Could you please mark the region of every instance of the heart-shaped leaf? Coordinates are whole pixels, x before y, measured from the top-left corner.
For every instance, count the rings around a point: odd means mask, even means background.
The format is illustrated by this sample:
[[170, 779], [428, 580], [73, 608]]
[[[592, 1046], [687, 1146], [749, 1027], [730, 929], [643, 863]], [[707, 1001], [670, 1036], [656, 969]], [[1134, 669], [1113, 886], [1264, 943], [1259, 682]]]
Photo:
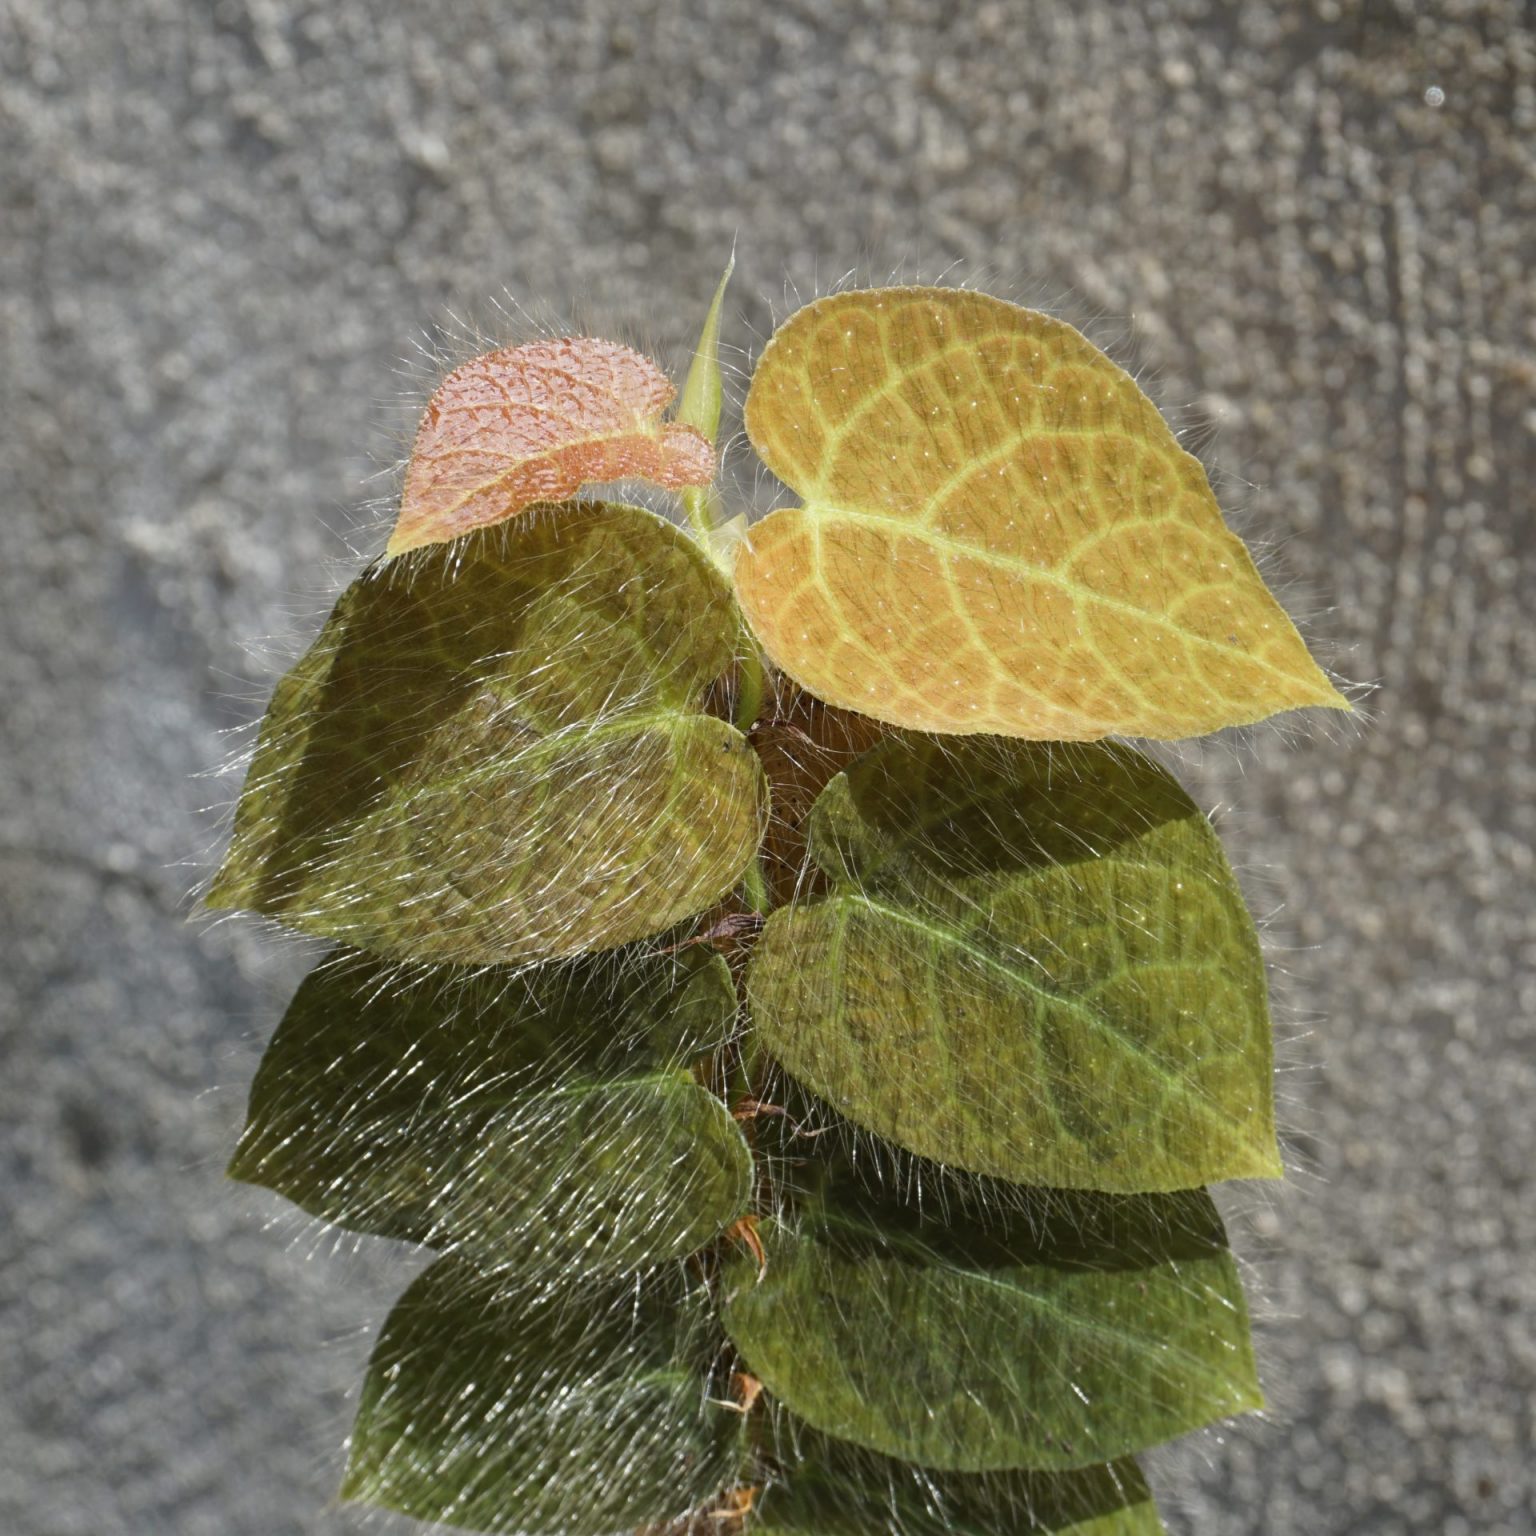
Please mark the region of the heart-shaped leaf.
[[800, 1230], [769, 1220], [761, 1226], [767, 1268], [745, 1255], [729, 1263], [723, 1320], [748, 1369], [779, 1402], [821, 1432], [927, 1467], [959, 1472], [1074, 1470], [1136, 1453], [1196, 1427], [1261, 1406], [1240, 1283], [1216, 1212], [1205, 1192], [1133, 1197], [1054, 1195], [1051, 1216], [1038, 1226], [956, 1227], [837, 1186], [804, 1216]]
[[1131, 378], [1067, 324], [979, 293], [927, 287], [839, 293], [805, 307], [776, 332], [761, 356], [746, 400], [746, 431], [764, 461], [803, 501], [756, 524], [734, 570], [747, 618], [772, 659], [819, 698], [900, 726], [949, 733], [994, 733], [1031, 739], [1094, 740], [1111, 734], [1184, 738], [1308, 705], [1347, 709], [1263, 583], [1242, 543], [1227, 530], [1205, 475]]
[[231, 1176], [275, 1190], [312, 1214], [351, 1229], [469, 1253], [483, 1270], [562, 1275], [644, 1268], [700, 1249], [746, 1209], [752, 1189], [752, 1156], [724, 1103], [695, 1082], [685, 1063], [719, 1045], [734, 1022], [737, 995], [722, 958], [694, 947], [673, 956], [605, 956], [518, 973], [432, 969], [415, 976], [361, 956], [321, 966], [300, 987], [256, 1074], [245, 1130], [230, 1167]]
[[796, 1452], [756, 1506], [751, 1527], [761, 1536], [866, 1536], [875, 1531], [891, 1536], [1111, 1536], [1160, 1536], [1163, 1530], [1144, 1477], [1135, 1462], [1128, 1459], [1071, 1472], [953, 1473], [915, 1467], [796, 1425]]
[[653, 935], [707, 908], [738, 881], [760, 840], [767, 812], [763, 773], [742, 734], [699, 709], [708, 686], [730, 666], [743, 640], [731, 596], [711, 563], [679, 529], [646, 511], [621, 505], [564, 504], [461, 542], [448, 558], [428, 553], [366, 571], [343, 595], [319, 639], [278, 686], [236, 817], [233, 845], [208, 898], [210, 906], [253, 908], [302, 930], [396, 957], [481, 964], [522, 963], [609, 948]]
[[734, 1481], [743, 1459], [741, 1417], [711, 1401], [708, 1378], [716, 1343], [696, 1297], [678, 1296], [676, 1286], [613, 1284], [604, 1289], [505, 1291], [457, 1259], [436, 1262], [411, 1286], [385, 1323], [364, 1384], [342, 1497], [382, 1505], [415, 1517], [489, 1533], [535, 1533], [539, 1536], [609, 1536], [685, 1516]]
[[956, 742], [891, 737], [830, 783], [813, 812], [812, 853], [833, 882], [829, 893], [771, 915], [747, 973], [751, 1015], [758, 1038], [790, 1073], [852, 1120], [911, 1151], [959, 1168], [1030, 1184], [1129, 1192], [1185, 1188], [1224, 1178], [1280, 1176], [1273, 1124], [1271, 1039], [1262, 962], [1252, 921], [1213, 830], [1170, 775], [1132, 748], [1102, 744], [1065, 749], [979, 738]]
[[387, 548], [388, 556], [453, 538], [513, 516], [536, 503], [565, 499], [590, 484], [637, 477], [667, 489], [706, 485], [715, 477], [715, 456], [711, 441], [693, 426], [661, 421], [676, 391], [655, 363], [625, 346], [593, 338], [566, 337], [495, 350], [453, 370], [434, 393], [419, 427], [408, 466], [399, 514]]

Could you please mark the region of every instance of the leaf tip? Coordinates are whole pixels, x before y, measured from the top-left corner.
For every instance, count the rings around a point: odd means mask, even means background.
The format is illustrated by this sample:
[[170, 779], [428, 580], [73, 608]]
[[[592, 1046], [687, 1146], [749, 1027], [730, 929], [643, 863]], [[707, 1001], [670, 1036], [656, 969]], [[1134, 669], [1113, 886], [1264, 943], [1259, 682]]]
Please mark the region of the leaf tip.
[[1326, 694], [1318, 701], [1317, 706], [1352, 715], [1357, 713], [1355, 703], [1324, 675], [1323, 680]]
[[263, 1177], [262, 1158], [251, 1149], [248, 1135], [241, 1138], [225, 1167], [224, 1176], [231, 1181], [261, 1187], [267, 1187]]
[[346, 1466], [336, 1494], [337, 1501], [341, 1503], [372, 1502], [377, 1498], [377, 1492], [367, 1472], [359, 1465], [355, 1445], [349, 1452]]
[[656, 482], [666, 488], [701, 487], [709, 485], [714, 478], [716, 467], [714, 445], [707, 433], [692, 425], [681, 421], [665, 423], [661, 430], [661, 446], [662, 472]]
[[382, 556], [383, 561], [393, 560], [400, 555], [420, 546], [422, 541], [414, 539], [397, 523], [390, 536]]

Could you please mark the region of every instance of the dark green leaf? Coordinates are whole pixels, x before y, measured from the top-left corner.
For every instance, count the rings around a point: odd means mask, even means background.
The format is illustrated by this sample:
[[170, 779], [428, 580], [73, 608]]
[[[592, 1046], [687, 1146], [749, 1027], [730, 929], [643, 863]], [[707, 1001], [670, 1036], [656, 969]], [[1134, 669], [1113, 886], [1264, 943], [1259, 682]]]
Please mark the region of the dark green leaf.
[[877, 746], [826, 788], [813, 812], [812, 853], [834, 883], [825, 896], [772, 915], [747, 978], [755, 1030], [786, 1069], [852, 1120], [911, 1151], [957, 1167], [1030, 1184], [1115, 1191], [1158, 1191], [1281, 1172], [1273, 1130], [1271, 1040], [1263, 968], [1254, 927], [1212, 828], [1173, 779], [1145, 756], [1123, 746], [1051, 747], [976, 737], [953, 743], [896, 738]]
[[411, 1286], [385, 1323], [365, 1379], [342, 1496], [481, 1532], [603, 1536], [684, 1516], [734, 1481], [742, 1461], [742, 1418], [711, 1401], [708, 1376], [716, 1347], [697, 1297], [679, 1297], [676, 1284], [642, 1289], [619, 1283], [600, 1293], [506, 1292], [457, 1259], [438, 1261]]
[[632, 1269], [687, 1254], [706, 1244], [747, 1207], [752, 1185], [751, 1154], [724, 1103], [694, 1081], [685, 1063], [722, 1041], [735, 1015], [735, 991], [724, 960], [697, 947], [674, 956], [601, 956], [521, 973], [435, 969], [412, 978], [365, 957], [321, 967], [300, 988], [262, 1062], [252, 1089], [247, 1125], [230, 1170], [235, 1177], [274, 1189], [315, 1215], [356, 1230], [465, 1251], [484, 1267], [528, 1273]]
[[739, 879], [760, 840], [767, 809], [761, 770], [743, 737], [724, 721], [698, 712], [706, 688], [731, 665], [743, 639], [729, 592], [709, 561], [682, 532], [643, 509], [581, 502], [542, 509], [510, 524], [371, 568], [344, 593], [318, 641], [278, 686], [237, 814], [232, 848], [208, 898], [211, 907], [245, 907], [388, 956], [473, 963], [522, 963], [613, 947], [660, 932], [711, 905]]
[[777, 1400], [818, 1430], [923, 1466], [959, 1472], [1075, 1469], [1131, 1455], [1198, 1426], [1261, 1406], [1241, 1287], [1216, 1210], [1203, 1192], [1135, 1197], [1052, 1193], [1046, 1218], [998, 1217], [987, 1226], [954, 1225], [838, 1184], [809, 1205], [800, 1228], [765, 1222], [766, 1275], [748, 1257], [731, 1261], [723, 1319], [748, 1368]]
[[1130, 1459], [1070, 1472], [954, 1473], [921, 1469], [804, 1429], [796, 1435], [798, 1453], [760, 1499], [752, 1529], [760, 1536], [928, 1536], [1157, 1536], [1163, 1529], [1140, 1468]]

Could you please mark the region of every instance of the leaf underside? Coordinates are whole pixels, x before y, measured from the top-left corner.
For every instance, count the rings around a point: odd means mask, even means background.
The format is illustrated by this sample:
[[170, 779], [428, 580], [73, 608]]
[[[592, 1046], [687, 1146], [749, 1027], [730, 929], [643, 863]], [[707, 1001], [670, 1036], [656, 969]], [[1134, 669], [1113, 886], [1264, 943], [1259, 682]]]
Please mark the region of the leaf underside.
[[1243, 544], [1226, 528], [1206, 477], [1132, 379], [1069, 325], [985, 295], [957, 290], [901, 288], [839, 293], [802, 308], [768, 342], [753, 377], [745, 408], [747, 433], [764, 463], [802, 499], [757, 523], [735, 564], [736, 587], [750, 625], [774, 661], [820, 699], [903, 727], [947, 733], [988, 733], [1042, 740], [1092, 740], [1115, 734], [1169, 739], [1194, 736], [1306, 705], [1347, 709], [1262, 581]]
[[430, 970], [414, 978], [364, 956], [322, 966], [300, 987], [260, 1065], [231, 1175], [282, 1194], [313, 1215], [359, 1231], [473, 1255], [482, 1269], [559, 1277], [647, 1267], [700, 1249], [746, 1209], [752, 1186], [751, 1155], [725, 1104], [694, 1081], [685, 1063], [719, 1046], [735, 1018], [736, 993], [724, 960], [696, 948], [672, 957], [599, 957], [519, 974]]
[[824, 790], [812, 814], [811, 851], [831, 882], [827, 893], [773, 913], [755, 950], [746, 979], [754, 1033], [790, 1074], [854, 1122], [910, 1151], [955, 1167], [1034, 1185], [1130, 1192], [1183, 1189], [1219, 1179], [1280, 1175], [1273, 1121], [1270, 1024], [1257, 934], [1212, 828], [1168, 773], [1131, 748], [1100, 744], [1064, 749], [974, 738], [959, 742], [893, 737], [863, 756]]
[[715, 473], [715, 455], [710, 439], [690, 424], [664, 423], [660, 417], [676, 392], [656, 364], [625, 346], [595, 338], [564, 337], [495, 350], [454, 369], [434, 392], [419, 428], [408, 465], [397, 522], [387, 548], [387, 556], [455, 538], [520, 513], [535, 504], [573, 497], [584, 485], [640, 478], [668, 490], [709, 484]]
[[630, 1280], [580, 1292], [498, 1289], [462, 1261], [444, 1258], [413, 1282], [384, 1325], [364, 1382], [342, 1497], [378, 1504], [416, 1517], [489, 1533], [537, 1533], [541, 1536], [607, 1536], [678, 1518], [710, 1500], [734, 1479], [741, 1463], [741, 1418], [709, 1400], [707, 1381], [714, 1345], [696, 1297], [681, 1295], [670, 1279], [639, 1288]]
[[707, 687], [731, 665], [742, 639], [724, 581], [681, 530], [640, 508], [571, 502], [462, 540], [448, 555], [429, 551], [367, 571], [343, 595], [315, 645], [278, 686], [237, 813], [232, 847], [208, 898], [212, 908], [243, 907], [389, 957], [484, 964], [523, 963], [619, 946], [661, 932], [708, 907], [736, 883], [760, 841], [767, 811], [763, 774], [743, 735], [699, 709]]
[[722, 1318], [747, 1367], [786, 1408], [821, 1432], [924, 1467], [958, 1472], [1065, 1471], [1116, 1460], [1205, 1424], [1261, 1406], [1241, 1286], [1213, 1206], [1203, 1192], [1131, 1197], [1056, 1194], [1056, 1216], [1036, 1230], [957, 1228], [838, 1189], [795, 1228], [765, 1221], [766, 1272], [747, 1257], [731, 1261]]

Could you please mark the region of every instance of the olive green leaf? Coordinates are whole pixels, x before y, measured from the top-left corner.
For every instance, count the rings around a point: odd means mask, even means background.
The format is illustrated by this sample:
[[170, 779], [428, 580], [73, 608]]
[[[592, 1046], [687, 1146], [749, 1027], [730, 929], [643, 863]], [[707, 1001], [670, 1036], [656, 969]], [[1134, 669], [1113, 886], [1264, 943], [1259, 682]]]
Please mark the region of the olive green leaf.
[[1068, 1472], [955, 1473], [922, 1469], [797, 1426], [796, 1455], [766, 1490], [754, 1513], [753, 1530], [761, 1536], [867, 1536], [874, 1531], [896, 1536], [1090, 1536], [1159, 1536], [1163, 1529], [1141, 1469], [1130, 1459]]
[[1046, 1219], [960, 1227], [840, 1186], [806, 1211], [799, 1228], [768, 1220], [761, 1225], [767, 1270], [748, 1257], [731, 1260], [722, 1318], [748, 1369], [777, 1401], [820, 1431], [922, 1466], [959, 1472], [1072, 1470], [1130, 1455], [1206, 1423], [1261, 1406], [1241, 1287], [1215, 1208], [1202, 1190], [1155, 1196], [1054, 1195]]
[[1227, 1178], [1280, 1176], [1273, 1124], [1271, 1039], [1263, 968], [1254, 926], [1212, 828], [1170, 775], [1141, 754], [1117, 744], [1057, 748], [978, 737], [952, 743], [891, 737], [830, 783], [812, 812], [812, 855], [833, 881], [826, 895], [771, 915], [747, 975], [752, 1022], [759, 1039], [789, 1072], [859, 1125], [935, 1161], [1028, 1184], [1129, 1192], [1179, 1189]]
[[262, 1061], [251, 1092], [247, 1124], [229, 1170], [233, 1177], [274, 1190], [314, 1215], [356, 1230], [468, 1253], [483, 1267], [523, 1274], [612, 1272], [681, 1257], [706, 1244], [747, 1208], [752, 1186], [751, 1155], [725, 1104], [695, 1081], [684, 1063], [721, 1043], [735, 1015], [735, 992], [726, 962], [695, 947], [673, 956], [600, 956], [523, 972], [429, 970], [414, 978], [364, 956], [320, 967], [302, 984]]
[[821, 699], [904, 728], [1053, 740], [1093, 740], [1116, 734], [1181, 739], [1305, 706], [1351, 708], [1315, 664], [1240, 540], [1227, 529], [1205, 474], [1133, 380], [1068, 324], [974, 291], [908, 287], [832, 294], [793, 314], [762, 351], [745, 404], [746, 431], [765, 464], [802, 499], [755, 524], [733, 570], [749, 624], [774, 662]]
[[709, 906], [741, 878], [767, 819], [763, 775], [743, 735], [699, 709], [706, 688], [731, 665], [743, 640], [730, 594], [708, 560], [681, 531], [645, 510], [579, 502], [539, 510], [511, 523], [369, 569], [343, 595], [318, 640], [277, 688], [236, 818], [232, 848], [208, 898], [213, 908], [248, 907], [301, 929], [394, 957], [482, 964], [523, 963], [613, 947], [660, 932]]
[[741, 1416], [712, 1401], [707, 1378], [716, 1344], [696, 1297], [677, 1294], [680, 1287], [615, 1283], [602, 1293], [499, 1289], [458, 1259], [435, 1263], [409, 1289], [386, 1321], [365, 1379], [342, 1496], [480, 1532], [605, 1536], [680, 1517], [707, 1503], [735, 1477], [743, 1457]]

